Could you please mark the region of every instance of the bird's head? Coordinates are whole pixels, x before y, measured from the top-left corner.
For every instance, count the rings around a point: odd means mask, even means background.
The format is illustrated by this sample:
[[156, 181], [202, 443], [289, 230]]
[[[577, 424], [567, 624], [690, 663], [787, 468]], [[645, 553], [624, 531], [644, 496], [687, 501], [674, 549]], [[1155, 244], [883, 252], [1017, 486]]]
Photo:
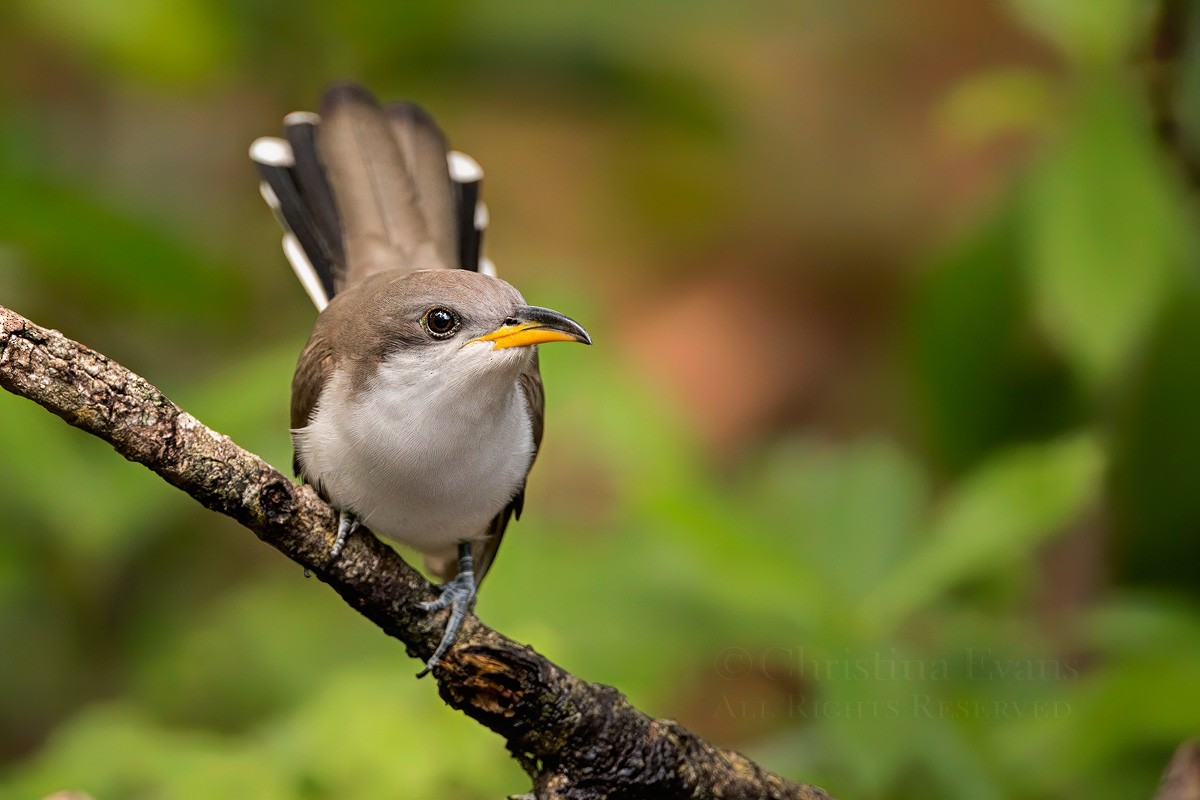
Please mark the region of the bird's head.
[[[590, 336], [577, 322], [556, 311], [526, 304], [521, 294], [511, 285], [495, 277], [462, 270], [427, 270], [398, 275], [379, 275], [353, 288], [358, 300], [339, 294], [325, 311], [346, 320], [342, 335], [355, 339], [355, 330], [362, 331], [363, 347], [356, 347], [365, 357], [412, 379], [454, 383], [466, 391], [479, 389], [491, 379], [506, 380], [513, 378], [534, 359], [534, 345], [561, 341], [591, 344]], [[358, 311], [354, 319], [341, 306], [353, 301]]]

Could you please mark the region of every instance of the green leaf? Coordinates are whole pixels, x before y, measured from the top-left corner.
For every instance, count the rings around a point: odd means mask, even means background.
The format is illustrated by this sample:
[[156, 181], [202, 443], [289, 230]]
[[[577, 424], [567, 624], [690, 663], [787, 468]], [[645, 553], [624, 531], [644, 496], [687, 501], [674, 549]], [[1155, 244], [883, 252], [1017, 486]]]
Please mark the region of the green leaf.
[[1111, 382], [1146, 332], [1171, 285], [1173, 266], [1180, 256], [1182, 227], [1177, 208], [1180, 203], [1168, 183], [1151, 139], [1148, 115], [1112, 83], [1097, 84], [1086, 93], [1076, 130], [1064, 140], [1034, 180], [1028, 206], [1029, 278], [1041, 322], [1055, 343], [1094, 387]]
[[[738, 505], [751, 510], [767, 549], [756, 553], [759, 562], [782, 561], [791, 567], [778, 585], [760, 584], [761, 591], [770, 597], [794, 597], [798, 565], [802, 564], [819, 579], [822, 594], [839, 598], [834, 607], [843, 607], [866, 595], [901, 560], [926, 503], [924, 478], [914, 462], [894, 445], [880, 441], [863, 441], [839, 447], [813, 441], [800, 441], [778, 447], [762, 470], [751, 474], [747, 483], [751, 492]], [[773, 560], [770, 549], [778, 554]]]
[[975, 466], [998, 448], [1022, 441], [1040, 441], [1076, 428], [1081, 423], [1077, 391], [1067, 365], [1030, 336], [1032, 324], [1021, 273], [1012, 267], [1021, 260], [1022, 215], [1010, 200], [965, 239], [947, 250], [920, 281], [911, 316], [910, 334], [913, 380], [928, 446], [943, 469], [955, 473]]
[[1072, 60], [1083, 64], [1114, 63], [1124, 58], [1134, 44], [1142, 40], [1149, 16], [1143, 12], [1146, 5], [1138, 0], [1010, 0], [1010, 4], [1020, 20], [1053, 43]]
[[1174, 294], [1128, 381], [1122, 383], [1122, 394], [1112, 419], [1112, 467], [1110, 489], [1116, 574], [1122, 579], [1143, 584], [1172, 585], [1188, 592], [1196, 587], [1196, 566], [1200, 561], [1200, 497], [1196, 479], [1200, 472], [1200, 427], [1197, 423], [1197, 411], [1200, 407], [1200, 362], [1197, 358], [1196, 343], [1200, 341], [1200, 292], [1193, 288]]
[[987, 71], [965, 78], [955, 86], [938, 109], [938, 122], [950, 140], [969, 147], [977, 147], [1005, 134], [1041, 133], [1057, 120], [1057, 99], [1047, 73], [1027, 68], [1009, 67]]
[[1016, 563], [1078, 515], [1095, 496], [1105, 459], [1095, 440], [1083, 435], [1050, 444], [1020, 447], [1000, 454], [967, 479], [950, 495], [933, 522], [931, 539], [876, 588], [863, 604], [864, 617], [878, 629], [889, 629], [965, 580]]

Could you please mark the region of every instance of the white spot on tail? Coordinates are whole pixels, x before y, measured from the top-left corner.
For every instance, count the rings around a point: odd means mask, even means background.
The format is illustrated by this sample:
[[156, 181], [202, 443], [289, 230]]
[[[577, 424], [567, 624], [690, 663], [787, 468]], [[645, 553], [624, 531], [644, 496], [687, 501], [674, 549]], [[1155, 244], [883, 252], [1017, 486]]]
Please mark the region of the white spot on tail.
[[488, 257], [481, 257], [479, 264], [479, 273], [493, 277], [498, 277], [495, 265]]
[[483, 170], [475, 159], [458, 151], [449, 151], [447, 157], [449, 170], [452, 180], [458, 183], [473, 183], [483, 179]]
[[306, 292], [318, 310], [322, 310], [329, 304], [329, 299], [321, 282], [314, 268], [304, 252], [296, 237], [290, 232], [284, 235], [282, 241], [282, 247], [288, 260]]
[[294, 165], [294, 158], [291, 146], [287, 141], [276, 137], [261, 137], [253, 141], [249, 150], [250, 158], [255, 162], [274, 167], [290, 167]]
[[473, 224], [475, 229], [479, 231], [487, 230], [489, 222], [489, 213], [485, 202], [479, 201], [476, 205]]
[[267, 205], [274, 211], [279, 212], [281, 208], [281, 204], [278, 197], [268, 183], [264, 181], [259, 184], [260, 193]]
[[320, 123], [320, 116], [314, 112], [306, 111], [294, 111], [285, 116], [283, 122], [285, 126], [299, 125], [306, 124], [316, 125]]

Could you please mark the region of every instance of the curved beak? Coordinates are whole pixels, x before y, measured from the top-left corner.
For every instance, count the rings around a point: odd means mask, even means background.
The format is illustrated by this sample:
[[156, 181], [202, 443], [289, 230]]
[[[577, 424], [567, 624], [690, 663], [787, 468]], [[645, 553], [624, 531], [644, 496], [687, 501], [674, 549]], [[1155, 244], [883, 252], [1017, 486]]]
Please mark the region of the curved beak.
[[491, 342], [494, 349], [523, 346], [562, 341], [591, 344], [590, 335], [577, 323], [568, 317], [550, 309], [531, 306], [518, 306], [512, 316], [506, 319], [503, 325], [484, 335], [471, 340], [466, 343], [481, 342]]

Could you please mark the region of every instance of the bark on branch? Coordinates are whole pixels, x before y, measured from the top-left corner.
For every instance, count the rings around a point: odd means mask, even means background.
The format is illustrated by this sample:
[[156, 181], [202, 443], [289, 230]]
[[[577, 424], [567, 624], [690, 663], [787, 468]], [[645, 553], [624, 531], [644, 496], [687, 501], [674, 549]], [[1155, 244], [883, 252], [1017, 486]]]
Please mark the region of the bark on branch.
[[[110, 443], [124, 458], [144, 465], [209, 508], [234, 518], [264, 541], [316, 575], [386, 633], [404, 644], [409, 654], [423, 661], [431, 655], [446, 621], [445, 614], [411, 613], [413, 604], [435, 597], [432, 586], [388, 547], [367, 534], [352, 537], [337, 563], [326, 563], [336, 528], [335, 514], [309, 488], [299, 486], [262, 460], [182, 411], [147, 381], [102, 355], [0, 306], [0, 387], [30, 399], [79, 428]], [[511, 641], [470, 616], [457, 643], [434, 674], [443, 700], [505, 738], [510, 751], [532, 777], [534, 796], [551, 800], [590, 800], [594, 798], [829, 798], [820, 788], [784, 780], [737, 753], [716, 748], [672, 721], [654, 719], [633, 708], [616, 689], [576, 678], [527, 647]]]

